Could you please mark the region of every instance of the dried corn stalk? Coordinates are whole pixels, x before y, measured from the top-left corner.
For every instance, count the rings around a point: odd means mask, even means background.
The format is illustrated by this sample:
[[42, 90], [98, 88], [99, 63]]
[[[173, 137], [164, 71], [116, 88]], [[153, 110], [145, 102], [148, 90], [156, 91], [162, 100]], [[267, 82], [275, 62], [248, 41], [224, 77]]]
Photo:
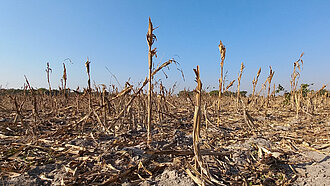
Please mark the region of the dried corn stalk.
[[196, 102], [194, 115], [193, 134], [193, 146], [195, 157], [195, 164], [197, 170], [197, 165], [200, 165], [201, 167], [202, 163], [200, 153], [199, 143], [200, 131], [201, 113], [201, 92], [202, 84], [200, 78], [199, 67], [198, 65], [196, 69], [194, 69], [194, 70], [196, 77], [197, 86], [195, 90], [196, 92]]
[[293, 73], [291, 75], [291, 79], [290, 83], [291, 87], [291, 93], [290, 91], [291, 97], [291, 105], [293, 108], [295, 100], [296, 96], [295, 97], [296, 91], [296, 87], [297, 89], [298, 82], [300, 75], [301, 70], [303, 65], [303, 60], [301, 58], [303, 57], [304, 53], [301, 53], [300, 57], [299, 58], [295, 63], [294, 61], [294, 66]]
[[49, 73], [53, 71], [52, 70], [49, 66], [49, 62], [47, 62], [47, 67], [45, 71], [46, 71], [47, 75], [47, 79], [49, 87], [49, 92], [51, 96], [52, 94], [51, 93], [51, 89], [50, 78]]
[[236, 100], [237, 111], [239, 109], [239, 105], [240, 95], [240, 82], [242, 75], [244, 67], [245, 69], [243, 62], [241, 64], [240, 73], [238, 77], [237, 93], [237, 102]]
[[275, 72], [273, 71], [271, 65], [270, 67], [270, 73], [267, 79], [268, 83], [268, 87], [267, 100], [267, 106], [268, 108], [270, 96], [271, 82]]
[[87, 60], [85, 64], [88, 77], [88, 86], [89, 100], [89, 111], [91, 111], [91, 104], [92, 106], [91, 101], [91, 89], [90, 74], [90, 62], [87, 56]]
[[225, 46], [223, 45], [222, 41], [220, 41], [219, 48], [220, 53], [221, 57], [221, 61], [220, 65], [221, 69], [221, 75], [219, 81], [219, 88], [218, 105], [218, 127], [220, 124], [220, 111], [221, 97], [223, 86], [223, 67], [225, 58], [226, 50]]
[[[211, 184], [213, 183], [209, 180], [212, 179], [213, 181], [212, 177], [209, 172], [208, 168], [204, 164], [202, 159], [199, 141], [200, 135], [200, 129], [202, 113], [201, 112], [201, 99], [202, 83], [200, 79], [200, 75], [199, 66], [196, 67], [198, 68], [194, 69], [194, 73], [195, 71], [197, 85], [195, 90], [196, 94], [195, 99], [196, 97], [196, 101], [194, 115], [193, 121], [194, 119], [193, 128], [193, 144], [194, 154], [195, 164], [195, 168], [192, 168], [192, 170], [195, 170], [196, 175], [198, 175], [202, 185], [204, 185], [206, 181], [207, 183]], [[198, 172], [198, 167], [200, 170], [200, 175]], [[194, 180], [197, 184], [196, 180]]]
[[156, 56], [156, 48], [152, 50], [152, 46], [155, 40], [156, 40], [156, 36], [153, 33], [154, 28], [153, 27], [150, 17], [149, 18], [149, 24], [147, 36], [147, 40], [149, 49], [148, 56], [149, 69], [149, 73], [148, 84], [149, 82], [148, 91], [148, 111], [147, 130], [147, 143], [150, 144], [152, 140], [151, 133], [152, 128], [151, 130], [152, 110], [152, 83], [151, 85], [152, 79], [152, 59], [155, 54]]
[[67, 97], [66, 90], [67, 76], [66, 67], [64, 62], [63, 64], [63, 78], [62, 76], [64, 83], [64, 87], [63, 92], [66, 99]]
[[252, 82], [253, 86], [252, 98], [253, 98], [255, 94], [255, 90], [258, 80], [259, 77], [261, 72], [261, 68], [260, 67], [257, 73], [257, 74], [256, 78], [255, 76]]

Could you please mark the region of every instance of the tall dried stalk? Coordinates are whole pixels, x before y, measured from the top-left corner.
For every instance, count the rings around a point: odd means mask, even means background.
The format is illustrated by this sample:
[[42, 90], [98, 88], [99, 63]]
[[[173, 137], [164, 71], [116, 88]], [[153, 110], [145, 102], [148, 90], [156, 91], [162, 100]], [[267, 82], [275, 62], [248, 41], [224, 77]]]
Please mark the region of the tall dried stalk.
[[[197, 68], [193, 70], [195, 71], [197, 85], [195, 90], [196, 96], [195, 95], [196, 101], [194, 114], [193, 133], [193, 146], [195, 163], [195, 167], [194, 169], [199, 178], [198, 179], [199, 181], [194, 180], [195, 182], [200, 184], [201, 185], [205, 185], [205, 181], [209, 184], [214, 184], [209, 180], [216, 181], [212, 176], [209, 171], [207, 165], [204, 164], [201, 156], [202, 154], [200, 148], [199, 140], [200, 136], [200, 129], [202, 113], [201, 112], [201, 105], [202, 83], [200, 79], [200, 75], [199, 66], [197, 66]], [[199, 167], [201, 173], [197, 173]], [[193, 169], [192, 165], [191, 168]], [[206, 119], [207, 121], [207, 116]]]
[[257, 85], [258, 79], [260, 75], [261, 71], [261, 67], [260, 67], [257, 73], [257, 74], [256, 78], [255, 76], [252, 82], [253, 86], [252, 99], [254, 98], [256, 85]]
[[66, 90], [67, 76], [66, 67], [64, 62], [63, 64], [63, 73], [64, 87], [63, 92], [66, 99], [67, 97]]
[[222, 91], [223, 83], [223, 67], [225, 58], [226, 50], [225, 46], [223, 45], [222, 41], [220, 41], [219, 48], [221, 59], [220, 67], [221, 71], [221, 75], [219, 81], [219, 88], [218, 105], [218, 127], [220, 124], [220, 114], [221, 96], [223, 89]]
[[47, 75], [47, 79], [49, 87], [49, 94], [52, 95], [51, 90], [50, 77], [49, 73], [53, 71], [52, 70], [49, 66], [49, 62], [47, 62], [47, 67], [45, 71], [46, 71]]
[[261, 71], [261, 67], [260, 67], [257, 73], [257, 74], [256, 78], [255, 76], [252, 82], [253, 86], [253, 90], [251, 100], [252, 102], [253, 103], [248, 105], [249, 109], [254, 103], [255, 105], [257, 101], [258, 100], [254, 98], [255, 96], [255, 92], [256, 86], [258, 82], [258, 79], [260, 75]]
[[149, 76], [148, 81], [149, 79], [148, 94], [148, 110], [147, 129], [147, 143], [150, 144], [152, 140], [151, 133], [152, 128], [151, 130], [152, 110], [152, 83], [152, 59], [155, 54], [156, 56], [156, 48], [152, 50], [152, 46], [155, 40], [156, 40], [156, 36], [153, 33], [154, 28], [153, 27], [150, 17], [149, 18], [149, 24], [147, 36], [147, 41], [149, 49], [148, 54], [149, 72]]
[[197, 86], [195, 90], [196, 94], [196, 102], [194, 115], [193, 134], [193, 145], [195, 157], [195, 164], [197, 170], [198, 163], [201, 167], [202, 166], [201, 163], [199, 144], [198, 145], [200, 135], [200, 131], [201, 115], [201, 94], [202, 84], [200, 78], [199, 67], [198, 65], [196, 69], [194, 69], [194, 70], [196, 77]]
[[89, 100], [89, 113], [91, 110], [92, 105], [91, 102], [91, 88], [90, 73], [90, 62], [87, 56], [87, 60], [85, 64], [88, 77], [88, 86]]
[[269, 106], [270, 92], [271, 86], [271, 82], [275, 72], [273, 71], [271, 65], [270, 67], [270, 73], [267, 79], [268, 81], [268, 86], [267, 101], [267, 108]]
[[[293, 73], [291, 75], [291, 82], [290, 80], [291, 90], [290, 92], [291, 96], [291, 105], [293, 109], [294, 105], [294, 104], [296, 96], [295, 97], [296, 92], [297, 84], [298, 86], [298, 81], [300, 76], [301, 68], [303, 65], [303, 60], [301, 58], [303, 57], [304, 53], [301, 53], [300, 57], [299, 58], [295, 63], [294, 61], [294, 66]], [[300, 64], [301, 62], [301, 66]]]
[[239, 109], [239, 105], [240, 95], [240, 83], [243, 71], [244, 67], [245, 69], [243, 62], [241, 64], [240, 73], [238, 77], [237, 93], [237, 102], [236, 100], [237, 111]]

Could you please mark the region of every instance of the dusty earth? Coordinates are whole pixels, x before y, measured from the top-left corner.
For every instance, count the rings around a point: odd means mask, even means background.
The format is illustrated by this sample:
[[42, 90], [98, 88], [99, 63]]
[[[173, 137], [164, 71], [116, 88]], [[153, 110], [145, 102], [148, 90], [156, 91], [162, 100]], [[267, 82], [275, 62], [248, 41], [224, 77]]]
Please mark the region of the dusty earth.
[[307, 159], [306, 162], [298, 164], [294, 166], [300, 176], [294, 184], [295, 185], [302, 185], [325, 186], [330, 185], [330, 152], [329, 147], [327, 153], [321, 153], [313, 151], [306, 151], [303, 156]]
[[[298, 177], [290, 184], [295, 185], [306, 185], [325, 186], [330, 185], [330, 146], [324, 148], [320, 151], [310, 150], [307, 145], [300, 153], [292, 155], [291, 159], [295, 159], [290, 164], [292, 168], [288, 167], [286, 163], [281, 165], [290, 172], [288, 175], [295, 175]], [[69, 168], [72, 163], [72, 158], [63, 157], [53, 162], [45, 162], [44, 165], [31, 166], [29, 170], [23, 173], [8, 172], [7, 175], [2, 177], [0, 181], [0, 185], [60, 185], [69, 184], [70, 181], [63, 181], [69, 177], [76, 176], [80, 173], [73, 173], [73, 168]], [[122, 180], [122, 185], [141, 185], [145, 186], [152, 185], [162, 185], [167, 186], [180, 185], [184, 186], [191, 185], [196, 185], [192, 179], [188, 176], [179, 155], [177, 160], [174, 156], [164, 156], [156, 158], [158, 162], [163, 165], [159, 168], [160, 170], [155, 172], [155, 175], [142, 175], [141, 180], [133, 181]], [[145, 143], [140, 144], [132, 147], [124, 147], [106, 151], [107, 153], [100, 154], [103, 160], [111, 162], [109, 165], [114, 166], [110, 170], [118, 173], [124, 170], [119, 168], [125, 159], [113, 160], [114, 156], [118, 156], [117, 152], [130, 154], [132, 161], [137, 162], [151, 156], [145, 154], [146, 148]], [[266, 138], [259, 137], [255, 138], [251, 138], [241, 143], [238, 143], [228, 146], [227, 149], [233, 149], [234, 151], [231, 157], [233, 162], [238, 166], [246, 163], [247, 152], [251, 151], [254, 147], [252, 144], [264, 147], [268, 149], [272, 149], [273, 143]], [[153, 142], [155, 149], [166, 149], [173, 144], [182, 148], [189, 148], [192, 144], [192, 139], [191, 135], [187, 135], [180, 130], [176, 130], [172, 139], [169, 143], [165, 141]], [[88, 148], [93, 148], [96, 144], [93, 140], [89, 139], [77, 138], [66, 143], [70, 145]], [[119, 138], [108, 136], [103, 136], [99, 138], [98, 143], [105, 148]], [[9, 137], [5, 137], [1, 133], [1, 145], [5, 145], [8, 141]], [[275, 182], [270, 181], [270, 183], [264, 182], [263, 185], [275, 185]], [[82, 160], [75, 163], [88, 163], [88, 159]], [[139, 131], [130, 132], [138, 135]], [[231, 184], [228, 182], [223, 182], [224, 185]], [[81, 181], [80, 184], [88, 184]], [[236, 183], [240, 185], [245, 183]], [[144, 130], [139, 132], [146, 132]], [[4, 161], [2, 163], [8, 163]]]

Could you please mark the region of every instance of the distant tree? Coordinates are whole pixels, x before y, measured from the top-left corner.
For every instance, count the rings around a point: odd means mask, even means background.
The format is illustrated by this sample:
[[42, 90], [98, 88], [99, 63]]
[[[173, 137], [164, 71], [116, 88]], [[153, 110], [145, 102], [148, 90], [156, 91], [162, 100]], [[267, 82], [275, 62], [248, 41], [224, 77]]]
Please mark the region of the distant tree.
[[11, 88], [13, 89], [6, 89], [5, 92], [7, 94], [19, 94], [23, 92], [23, 90], [19, 89], [15, 89]]
[[194, 96], [193, 95], [193, 91], [185, 90], [183, 90], [179, 92], [178, 95], [180, 97]]
[[222, 94], [225, 96], [236, 96], [236, 92], [226, 91]]
[[45, 88], [38, 88], [37, 91], [39, 94], [46, 94], [44, 93], [49, 94], [49, 90], [48, 90]]
[[281, 91], [285, 91], [284, 87], [282, 86], [280, 85], [282, 84], [278, 84], [278, 86], [275, 92], [278, 93], [283, 92]]
[[[222, 94], [225, 96], [235, 96], [238, 94], [236, 92], [226, 91]], [[240, 96], [242, 97], [246, 97], [247, 95], [247, 91], [240, 91]]]
[[291, 97], [291, 93], [287, 92], [285, 92], [283, 96], [284, 96], [284, 101], [282, 102], [286, 105], [288, 105], [290, 103]]
[[310, 92], [312, 91], [308, 88], [312, 85], [313, 85], [313, 83], [311, 84], [301, 84], [300, 88], [301, 88], [302, 93], [303, 97], [306, 97], [309, 92]]
[[209, 92], [209, 95], [212, 96], [216, 96], [216, 98], [219, 94], [219, 91], [217, 90], [213, 90]]
[[240, 91], [240, 96], [245, 97], [246, 97], [247, 93], [247, 91]]
[[328, 94], [326, 95], [329, 96], [330, 96], [330, 91], [326, 90], [327, 89], [323, 89], [321, 90], [320, 90], [319, 94], [322, 95]]

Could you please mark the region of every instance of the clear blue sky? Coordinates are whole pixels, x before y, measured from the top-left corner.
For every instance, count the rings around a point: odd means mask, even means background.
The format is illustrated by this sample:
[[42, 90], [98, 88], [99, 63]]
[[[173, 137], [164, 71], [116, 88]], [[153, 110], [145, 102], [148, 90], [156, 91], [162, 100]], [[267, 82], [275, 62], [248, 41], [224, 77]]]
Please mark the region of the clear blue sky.
[[68, 84], [69, 88], [86, 87], [87, 77], [84, 64], [88, 55], [91, 62], [92, 79], [98, 84], [117, 84], [105, 68], [106, 65], [122, 84], [130, 78], [134, 85], [143, 80], [147, 74], [147, 47], [146, 36], [149, 15], [155, 26], [160, 26], [155, 32], [158, 39], [154, 45], [158, 50], [158, 56], [155, 60], [156, 64], [174, 58], [179, 62], [186, 76], [184, 82], [175, 66], [171, 66], [168, 79], [160, 72], [156, 79], [162, 79], [168, 89], [176, 80], [180, 89], [185, 87], [191, 89], [195, 87], [193, 68], [200, 64], [201, 76], [204, 87], [217, 87], [220, 74], [218, 44], [221, 39], [227, 48], [227, 53], [224, 68], [228, 73], [227, 77], [228, 81], [237, 78], [241, 61], [246, 65], [242, 79], [242, 89], [250, 91], [252, 86], [251, 82], [259, 67], [263, 68], [260, 78], [260, 84], [266, 80], [270, 64], [275, 72], [274, 82], [282, 84], [288, 89], [294, 61], [298, 59], [301, 52], [305, 52], [303, 69], [300, 82], [316, 84], [312, 88], [318, 88], [330, 82], [330, 1], [255, 1], [206, 1], [188, 0], [184, 1], [118, 0], [111, 1], [59, 0], [55, 1], [35, 0], [0, 0], [0, 85], [5, 88], [18, 88], [23, 86], [25, 74], [33, 87], [48, 87], [45, 70], [47, 61], [53, 70], [51, 77], [52, 88], [58, 88], [62, 74], [62, 64], [64, 59], [70, 58], [73, 64], [66, 61], [68, 76]]

